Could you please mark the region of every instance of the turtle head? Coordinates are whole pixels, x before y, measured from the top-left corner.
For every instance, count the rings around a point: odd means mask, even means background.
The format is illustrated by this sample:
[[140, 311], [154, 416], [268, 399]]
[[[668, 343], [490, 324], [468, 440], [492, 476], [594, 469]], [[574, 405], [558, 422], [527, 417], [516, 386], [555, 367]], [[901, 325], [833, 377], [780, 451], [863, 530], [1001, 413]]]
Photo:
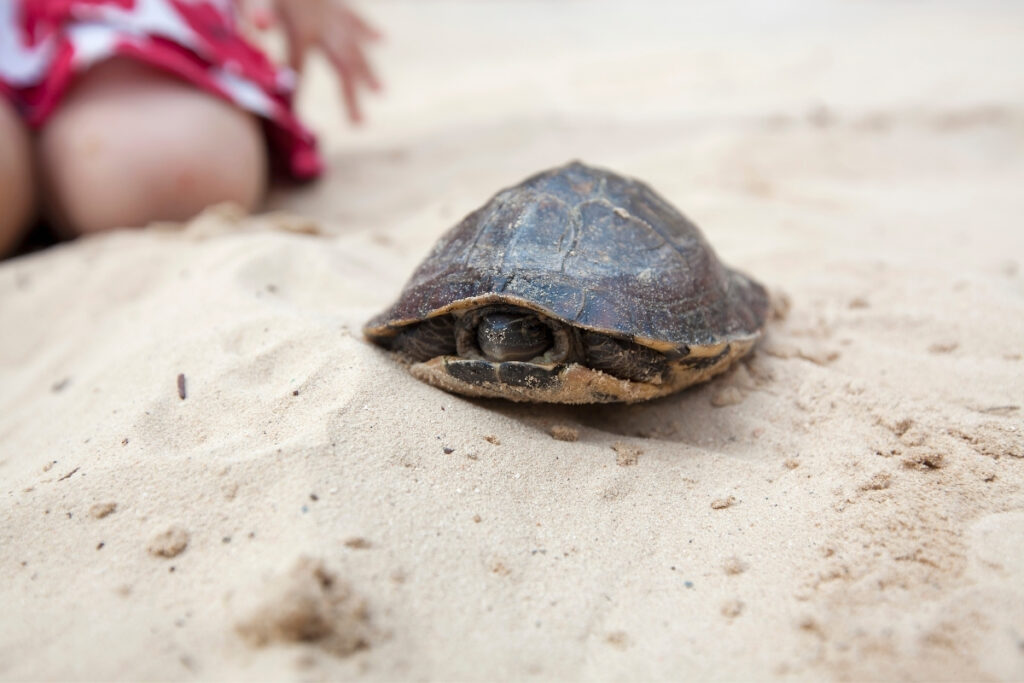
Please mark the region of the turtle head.
[[404, 328], [397, 334], [387, 339], [387, 345], [393, 350], [401, 352], [412, 360], [419, 362], [442, 356], [451, 356], [494, 363], [515, 362], [530, 362], [542, 364], [552, 364], [564, 362], [577, 355], [578, 335], [573, 328], [529, 308], [507, 305], [488, 305], [453, 314], [449, 313], [435, 316]]
[[476, 341], [480, 352], [486, 359], [499, 362], [508, 361], [528, 361], [545, 353], [553, 345], [553, 337], [551, 328], [539, 319], [537, 315], [529, 311], [495, 311], [481, 315], [476, 327]]
[[489, 305], [464, 312], [455, 324], [455, 336], [457, 355], [462, 358], [484, 360], [497, 363], [510, 362], [528, 362], [538, 364], [555, 364], [572, 360], [578, 345], [576, 331], [572, 327], [529, 308], [510, 305]]

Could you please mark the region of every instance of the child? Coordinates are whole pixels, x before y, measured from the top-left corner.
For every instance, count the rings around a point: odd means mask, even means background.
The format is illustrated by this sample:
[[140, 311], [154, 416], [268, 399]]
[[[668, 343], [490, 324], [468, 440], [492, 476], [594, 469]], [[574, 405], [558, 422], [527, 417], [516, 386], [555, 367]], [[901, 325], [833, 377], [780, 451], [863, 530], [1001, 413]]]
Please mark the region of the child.
[[[72, 236], [163, 220], [185, 220], [215, 202], [234, 201], [251, 210], [257, 206], [265, 191], [270, 167], [297, 179], [313, 178], [322, 170], [313, 137], [297, 119], [290, 103], [296, 75], [309, 48], [320, 48], [338, 73], [350, 120], [359, 122], [358, 94], [361, 88], [379, 89], [379, 84], [365, 57], [364, 46], [380, 36], [341, 0], [0, 0], [0, 256], [15, 246], [39, 206], [61, 235]], [[288, 38], [290, 65], [295, 71], [275, 67], [238, 32], [239, 13], [260, 29], [279, 23]]]

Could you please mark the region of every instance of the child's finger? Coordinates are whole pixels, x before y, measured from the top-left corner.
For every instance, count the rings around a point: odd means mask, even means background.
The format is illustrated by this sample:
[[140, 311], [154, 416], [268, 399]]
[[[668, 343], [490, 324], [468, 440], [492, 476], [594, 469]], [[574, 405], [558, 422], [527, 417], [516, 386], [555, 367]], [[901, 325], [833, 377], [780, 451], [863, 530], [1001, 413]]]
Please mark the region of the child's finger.
[[357, 93], [354, 80], [351, 74], [342, 76], [342, 86], [343, 96], [350, 121], [354, 124], [360, 124], [362, 121], [362, 114], [359, 106]]
[[367, 61], [365, 56], [357, 39], [353, 36], [344, 20], [339, 20], [324, 36], [320, 46], [328, 55], [337, 70], [339, 65], [344, 65], [347, 72], [353, 79], [353, 87], [364, 84], [372, 90], [377, 91], [381, 88], [380, 82]]
[[363, 19], [362, 17], [346, 6], [342, 6], [340, 15], [344, 22], [350, 26], [355, 33], [364, 39], [371, 40], [379, 40], [384, 36], [381, 32]]
[[308, 47], [305, 37], [298, 29], [288, 16], [284, 15], [282, 18], [283, 29], [286, 36], [287, 50], [288, 54], [287, 58], [289, 66], [297, 73], [301, 73], [303, 69], [306, 54]]
[[338, 54], [334, 51], [329, 50], [325, 53], [339, 76], [343, 98], [348, 117], [352, 123], [357, 124], [362, 122], [362, 115], [359, 107], [356, 83], [356, 78], [351, 66], [344, 60], [343, 56]]
[[372, 91], [378, 91], [382, 88], [380, 82], [361, 49], [355, 45], [351, 45], [348, 50], [348, 62], [352, 66], [354, 74], [368, 86]]

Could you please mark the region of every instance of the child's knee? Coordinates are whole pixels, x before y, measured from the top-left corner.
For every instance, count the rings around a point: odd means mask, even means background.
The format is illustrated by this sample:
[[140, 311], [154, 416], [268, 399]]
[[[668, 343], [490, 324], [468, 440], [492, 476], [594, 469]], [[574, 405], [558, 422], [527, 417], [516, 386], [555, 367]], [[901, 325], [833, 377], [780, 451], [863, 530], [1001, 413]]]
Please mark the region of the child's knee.
[[7, 253], [17, 243], [31, 217], [34, 205], [34, 191], [32, 179], [30, 137], [24, 125], [12, 108], [4, 99], [0, 98], [0, 255]]
[[261, 129], [255, 118], [208, 94], [148, 69], [116, 66], [86, 77], [44, 128], [39, 139], [39, 157], [55, 219], [65, 230], [79, 234], [121, 227], [141, 226], [153, 221], [184, 220], [213, 204], [232, 201], [252, 210], [265, 192], [267, 169], [266, 153]]

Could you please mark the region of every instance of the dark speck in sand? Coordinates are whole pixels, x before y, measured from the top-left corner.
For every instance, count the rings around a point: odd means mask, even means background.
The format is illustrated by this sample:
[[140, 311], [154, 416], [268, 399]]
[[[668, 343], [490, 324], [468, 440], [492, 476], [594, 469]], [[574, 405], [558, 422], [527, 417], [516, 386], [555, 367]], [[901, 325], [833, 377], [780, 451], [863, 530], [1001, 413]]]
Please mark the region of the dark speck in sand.
[[185, 375], [180, 373], [177, 377], [177, 389], [178, 395], [181, 400], [185, 400], [187, 396], [186, 387], [186, 380]]
[[450, 454], [454, 452], [454, 449], [450, 447], [443, 447], [443, 452], [446, 454]]

